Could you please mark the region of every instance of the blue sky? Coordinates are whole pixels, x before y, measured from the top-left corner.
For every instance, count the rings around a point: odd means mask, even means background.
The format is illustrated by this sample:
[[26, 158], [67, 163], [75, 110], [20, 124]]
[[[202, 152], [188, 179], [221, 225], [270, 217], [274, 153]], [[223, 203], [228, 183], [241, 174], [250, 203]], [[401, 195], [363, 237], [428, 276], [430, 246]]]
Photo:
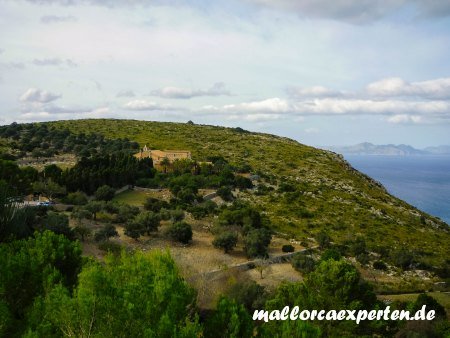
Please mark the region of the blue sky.
[[344, 145], [367, 141], [375, 143], [404, 143], [419, 147], [450, 143], [450, 1], [404, 0], [296, 0], [189, 1], [115, 0], [0, 0], [0, 124], [64, 119], [105, 117], [187, 122], [242, 127], [249, 130], [267, 132], [290, 137], [310, 145]]

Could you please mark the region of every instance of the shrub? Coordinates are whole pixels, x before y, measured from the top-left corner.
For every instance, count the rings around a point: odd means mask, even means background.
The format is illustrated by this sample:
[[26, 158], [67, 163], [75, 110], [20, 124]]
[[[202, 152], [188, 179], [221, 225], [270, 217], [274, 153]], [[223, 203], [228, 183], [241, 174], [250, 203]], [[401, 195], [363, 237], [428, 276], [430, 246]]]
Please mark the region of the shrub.
[[84, 225], [80, 224], [81, 225], [77, 225], [73, 230], [76, 235], [84, 242], [87, 237], [91, 236], [93, 230]]
[[266, 292], [264, 287], [252, 280], [247, 280], [249, 281], [235, 283], [229, 290], [227, 294], [229, 298], [235, 300], [236, 302], [242, 304], [251, 314], [254, 310], [263, 308], [268, 294]]
[[218, 196], [219, 196], [225, 201], [232, 201], [233, 199], [233, 195], [231, 189], [228, 187], [220, 187], [217, 191]]
[[253, 184], [251, 180], [248, 178], [241, 176], [236, 176], [235, 179], [235, 186], [240, 189], [249, 189], [253, 188]]
[[185, 244], [189, 243], [192, 239], [192, 229], [191, 225], [185, 222], [177, 222], [173, 224], [172, 224], [167, 233], [172, 240], [178, 241]]
[[82, 205], [87, 204], [88, 200], [87, 196], [84, 192], [78, 191], [77, 192], [73, 192], [68, 194], [63, 200], [65, 203], [69, 204], [78, 205]]
[[411, 252], [407, 251], [404, 249], [400, 249], [400, 250], [392, 252], [391, 255], [391, 259], [394, 265], [406, 270], [410, 269], [414, 262], [414, 258]]
[[119, 235], [116, 229], [113, 225], [109, 224], [108, 224], [103, 227], [103, 228], [99, 230], [95, 233], [94, 238], [96, 242], [106, 241], [110, 239], [108, 238], [114, 237], [118, 237]]
[[373, 268], [379, 270], [387, 270], [387, 265], [382, 261], [378, 260], [373, 263]]
[[69, 226], [69, 219], [67, 215], [60, 213], [49, 211], [42, 221], [43, 229], [52, 231], [57, 234], [61, 234], [65, 236], [70, 239], [73, 239], [73, 234], [72, 230]]
[[96, 190], [94, 195], [97, 200], [108, 201], [112, 200], [115, 194], [115, 189], [107, 185], [103, 185]]
[[249, 257], [267, 257], [268, 253], [267, 251], [272, 237], [270, 231], [266, 229], [263, 228], [259, 229], [255, 229], [248, 231], [248, 232], [244, 239], [244, 250], [248, 258]]
[[237, 233], [229, 232], [225, 232], [215, 237], [212, 243], [214, 247], [218, 248], [223, 249], [225, 253], [229, 252], [237, 245], [238, 237]]
[[321, 256], [320, 261], [324, 261], [327, 260], [332, 259], [336, 261], [340, 260], [342, 256], [341, 256], [340, 252], [334, 249], [326, 249]]
[[170, 212], [170, 218], [173, 222], [177, 222], [181, 221], [185, 218], [185, 214], [183, 210], [181, 209], [175, 209]]
[[289, 244], [285, 245], [283, 245], [282, 248], [282, 252], [288, 253], [292, 252], [296, 251], [295, 250], [294, 246], [293, 246]]
[[314, 270], [316, 266], [316, 262], [315, 261], [311, 256], [300, 253], [300, 254], [295, 255], [293, 259], [292, 260], [292, 266], [298, 271], [306, 274], [311, 272], [314, 271]]
[[165, 201], [152, 197], [150, 197], [145, 201], [144, 206], [144, 208], [149, 211], [158, 212], [163, 208], [166, 208], [166, 210], [169, 206], [169, 204]]
[[357, 254], [356, 259], [359, 263], [363, 265], [367, 265], [368, 264], [370, 260], [368, 254], [364, 253], [362, 253], [358, 255]]
[[329, 247], [331, 243], [331, 239], [329, 235], [326, 232], [322, 231], [321, 232], [317, 234], [316, 239], [321, 249], [327, 248]]

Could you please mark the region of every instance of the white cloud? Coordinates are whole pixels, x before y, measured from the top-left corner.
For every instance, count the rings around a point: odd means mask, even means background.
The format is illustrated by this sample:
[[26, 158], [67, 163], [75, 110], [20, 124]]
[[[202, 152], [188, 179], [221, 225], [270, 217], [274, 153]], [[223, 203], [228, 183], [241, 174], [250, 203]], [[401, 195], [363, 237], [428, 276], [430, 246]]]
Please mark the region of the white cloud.
[[53, 94], [53, 93], [35, 88], [29, 88], [27, 91], [20, 96], [20, 101], [27, 103], [47, 103], [58, 99], [62, 96], [61, 95]]
[[347, 94], [340, 91], [333, 90], [323, 86], [313, 86], [311, 87], [290, 87], [287, 89], [287, 93], [290, 97], [295, 98], [321, 97], [337, 97], [342, 96]]
[[236, 112], [266, 114], [280, 114], [292, 112], [292, 108], [291, 104], [287, 101], [276, 97], [277, 98], [270, 98], [265, 100], [259, 101], [247, 102], [236, 104], [232, 104], [223, 106], [223, 110], [227, 112]]
[[408, 83], [404, 79], [393, 77], [395, 78], [387, 78], [371, 83], [367, 87], [367, 91], [370, 95], [379, 96], [389, 96], [393, 97], [404, 96], [416, 96], [424, 98], [443, 99], [450, 99], [450, 78], [442, 78], [425, 81]]
[[225, 105], [221, 107], [209, 106], [205, 106], [201, 109], [205, 111], [218, 114], [232, 114], [236, 120], [240, 115], [242, 119], [249, 120], [251, 115], [261, 115], [268, 119], [270, 114], [275, 119], [288, 116], [294, 117], [297, 116], [321, 115], [319, 116], [334, 115], [378, 115], [397, 116], [389, 120], [389, 122], [407, 122], [403, 116], [410, 116], [409, 120], [417, 124], [423, 121], [416, 116], [426, 116], [428, 121], [435, 119], [441, 121], [446, 119], [450, 119], [450, 102], [446, 101], [413, 101], [391, 100], [353, 99], [332, 98], [328, 98], [300, 101], [290, 101], [277, 98], [272, 98], [264, 100]]
[[158, 103], [152, 101], [142, 100], [133, 100], [126, 103], [123, 107], [123, 108], [131, 110], [144, 111], [165, 110], [169, 110], [173, 108], [169, 105], [162, 105]]
[[194, 97], [205, 96], [213, 96], [230, 95], [230, 92], [226, 89], [225, 84], [221, 82], [217, 82], [211, 87], [207, 89], [196, 89], [176, 87], [166, 87], [162, 88], [152, 91], [150, 95], [155, 96], [166, 98], [183, 99], [189, 99]]
[[117, 117], [117, 114], [112, 113], [109, 107], [102, 107], [91, 109], [69, 109], [58, 107], [51, 106], [41, 110], [31, 111], [27, 111], [20, 114], [17, 120], [22, 121], [30, 122], [35, 121], [45, 121], [66, 119], [70, 116], [70, 119], [85, 118], [96, 118]]

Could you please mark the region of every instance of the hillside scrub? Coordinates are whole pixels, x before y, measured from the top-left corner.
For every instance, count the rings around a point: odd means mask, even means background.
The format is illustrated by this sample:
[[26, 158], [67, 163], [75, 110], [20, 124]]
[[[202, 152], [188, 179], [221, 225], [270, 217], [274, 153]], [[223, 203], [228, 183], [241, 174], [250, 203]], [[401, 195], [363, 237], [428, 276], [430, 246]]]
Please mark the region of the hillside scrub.
[[[236, 167], [248, 164], [257, 175], [268, 184], [276, 186], [286, 181], [296, 189], [291, 192], [274, 191], [267, 194], [242, 194], [251, 204], [266, 215], [274, 229], [298, 238], [313, 237], [324, 229], [335, 243], [341, 243], [357, 234], [364, 237], [369, 251], [373, 250], [382, 243], [386, 247], [393, 249], [403, 247], [415, 252], [422, 262], [436, 267], [445, 265], [445, 257], [450, 257], [448, 225], [438, 219], [427, 214], [388, 194], [381, 185], [354, 169], [338, 155], [331, 152], [309, 147], [289, 139], [268, 134], [244, 132], [231, 128], [173, 123], [102, 119], [104, 120], [91, 120], [61, 121], [47, 123], [48, 127], [79, 134], [81, 130], [87, 135], [91, 133], [101, 134], [107, 139], [129, 139], [142, 145], [147, 144], [156, 149], [190, 149], [194, 158], [201, 161], [215, 156], [223, 158], [229, 163]], [[286, 190], [294, 190], [291, 186]], [[294, 194], [287, 198], [288, 194]]]

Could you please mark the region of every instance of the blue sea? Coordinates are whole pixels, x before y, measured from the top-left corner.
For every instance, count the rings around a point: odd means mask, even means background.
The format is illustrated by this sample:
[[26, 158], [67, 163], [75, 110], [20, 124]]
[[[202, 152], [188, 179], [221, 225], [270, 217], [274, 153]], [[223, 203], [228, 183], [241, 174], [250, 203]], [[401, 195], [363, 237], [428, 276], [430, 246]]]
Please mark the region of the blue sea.
[[384, 156], [362, 155], [344, 155], [345, 159], [356, 169], [368, 175], [383, 184], [386, 189], [393, 195], [430, 214], [438, 217], [450, 225], [450, 156], [435, 156], [431, 155], [421, 156]]

